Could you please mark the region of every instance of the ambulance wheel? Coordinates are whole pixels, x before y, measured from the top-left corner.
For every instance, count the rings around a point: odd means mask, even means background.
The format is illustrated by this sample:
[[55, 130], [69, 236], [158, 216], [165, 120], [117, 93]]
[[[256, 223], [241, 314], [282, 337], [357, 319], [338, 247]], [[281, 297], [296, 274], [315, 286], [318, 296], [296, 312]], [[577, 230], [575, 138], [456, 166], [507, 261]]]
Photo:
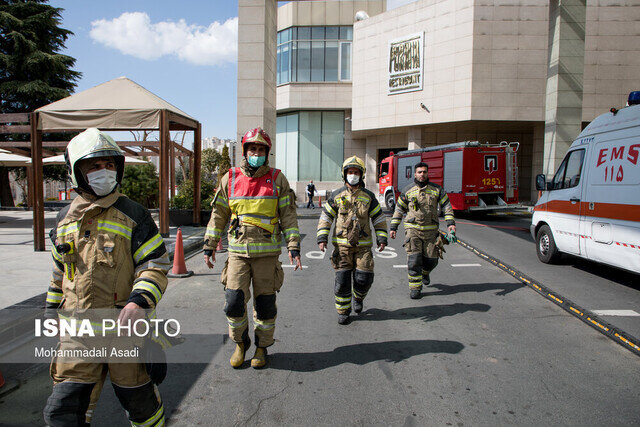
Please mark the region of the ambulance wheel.
[[395, 199], [392, 192], [390, 192], [386, 194], [385, 199], [385, 203], [387, 208], [391, 210], [394, 210], [395, 208]]
[[536, 237], [536, 250], [538, 258], [541, 262], [550, 264], [556, 262], [560, 255], [557, 249], [550, 227], [547, 225], [543, 225], [538, 231]]

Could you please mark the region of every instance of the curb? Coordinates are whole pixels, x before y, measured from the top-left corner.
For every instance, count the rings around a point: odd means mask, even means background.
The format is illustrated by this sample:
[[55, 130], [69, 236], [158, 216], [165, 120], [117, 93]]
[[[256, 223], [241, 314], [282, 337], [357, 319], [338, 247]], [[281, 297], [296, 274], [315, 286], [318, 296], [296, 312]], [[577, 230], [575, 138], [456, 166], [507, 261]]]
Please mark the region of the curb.
[[545, 298], [580, 320], [635, 354], [640, 356], [640, 340], [611, 324], [589, 311], [579, 306], [563, 296], [557, 293], [511, 266], [463, 241], [458, 238], [457, 242], [466, 249], [474, 253], [479, 257], [491, 263], [518, 280]]

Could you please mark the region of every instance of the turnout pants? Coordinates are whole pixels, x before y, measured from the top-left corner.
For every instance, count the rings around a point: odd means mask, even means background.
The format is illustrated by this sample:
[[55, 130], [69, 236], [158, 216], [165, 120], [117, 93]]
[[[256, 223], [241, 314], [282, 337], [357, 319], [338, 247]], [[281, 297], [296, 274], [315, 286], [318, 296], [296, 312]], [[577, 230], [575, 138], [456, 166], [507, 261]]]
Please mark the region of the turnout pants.
[[228, 259], [222, 274], [222, 281], [225, 286], [225, 295], [226, 301], [224, 310], [228, 321], [230, 338], [237, 343], [250, 343], [248, 336], [248, 325], [247, 304], [251, 296], [251, 286], [253, 286], [253, 317], [255, 342], [257, 347], [268, 347], [274, 343], [275, 324], [277, 315], [276, 293], [282, 286], [284, 275], [278, 255], [253, 258], [244, 257], [231, 254]]
[[331, 259], [332, 265], [336, 272], [334, 292], [335, 296], [335, 305], [339, 314], [349, 314], [351, 310], [352, 296], [355, 300], [362, 301], [366, 296], [372, 285], [374, 278], [374, 264], [372, 251], [370, 246], [356, 247], [351, 247], [335, 244]]
[[429, 285], [430, 281], [430, 273], [438, 264], [438, 249], [436, 242], [438, 235], [438, 230], [420, 231], [410, 229], [406, 231], [407, 235], [404, 246], [407, 253], [408, 275], [408, 281], [410, 289], [416, 289], [421, 290], [423, 286]]
[[[132, 425], [157, 426], [164, 425], [165, 420], [163, 407], [157, 387], [151, 381], [142, 363], [92, 363], [73, 361], [64, 361], [54, 357], [50, 369], [50, 374], [54, 383], [52, 393], [48, 399], [43, 412], [45, 423], [51, 427], [78, 425], [82, 425], [86, 422], [90, 422], [92, 413], [99, 396], [108, 371], [115, 393], [122, 406], [127, 412]], [[59, 349], [65, 349], [65, 344], [61, 343]]]

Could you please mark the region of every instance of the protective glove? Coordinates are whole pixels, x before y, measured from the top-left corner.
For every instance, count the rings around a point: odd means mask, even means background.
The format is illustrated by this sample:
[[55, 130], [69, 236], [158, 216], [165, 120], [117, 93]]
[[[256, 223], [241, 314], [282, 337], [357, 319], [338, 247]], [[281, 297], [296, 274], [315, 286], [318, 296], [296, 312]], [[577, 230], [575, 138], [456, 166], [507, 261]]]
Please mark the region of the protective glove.
[[157, 385], [163, 382], [167, 373], [167, 365], [165, 352], [159, 343], [149, 338], [147, 338], [142, 349], [142, 353], [141, 355], [147, 372], [152, 382]]
[[457, 242], [457, 238], [455, 234], [455, 231], [449, 231], [451, 232], [447, 233], [445, 237], [449, 243], [455, 243]]

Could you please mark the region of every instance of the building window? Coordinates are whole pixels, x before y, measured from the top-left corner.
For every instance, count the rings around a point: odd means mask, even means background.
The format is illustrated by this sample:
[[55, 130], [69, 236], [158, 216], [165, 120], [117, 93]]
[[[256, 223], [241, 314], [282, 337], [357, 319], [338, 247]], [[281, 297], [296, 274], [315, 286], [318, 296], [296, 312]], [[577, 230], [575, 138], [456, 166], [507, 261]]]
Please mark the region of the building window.
[[278, 116], [276, 126], [276, 167], [282, 170], [291, 181], [306, 181], [311, 179], [321, 181], [340, 181], [341, 166], [344, 158], [344, 111], [301, 111], [295, 113]]
[[285, 84], [293, 82], [341, 81], [351, 81], [351, 58], [353, 31], [352, 27], [346, 26], [334, 26], [330, 27], [291, 27], [277, 33], [277, 84]]

